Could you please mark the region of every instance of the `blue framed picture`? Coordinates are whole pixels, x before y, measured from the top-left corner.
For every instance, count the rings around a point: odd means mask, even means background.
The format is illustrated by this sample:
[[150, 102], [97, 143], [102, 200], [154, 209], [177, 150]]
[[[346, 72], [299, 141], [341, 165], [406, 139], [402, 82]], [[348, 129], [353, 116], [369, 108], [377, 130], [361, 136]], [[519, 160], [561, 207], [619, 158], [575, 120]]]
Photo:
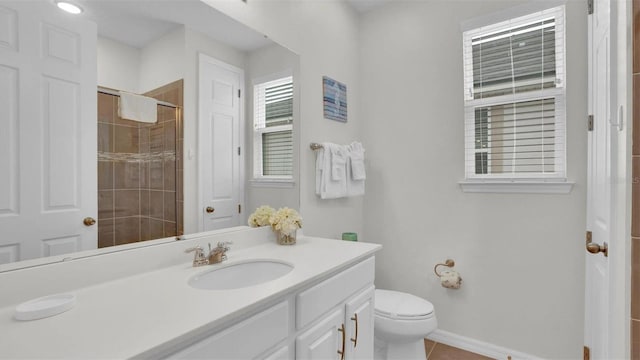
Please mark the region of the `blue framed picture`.
[[347, 90], [346, 85], [330, 78], [326, 76], [323, 76], [323, 96], [324, 118], [342, 122], [347, 122]]

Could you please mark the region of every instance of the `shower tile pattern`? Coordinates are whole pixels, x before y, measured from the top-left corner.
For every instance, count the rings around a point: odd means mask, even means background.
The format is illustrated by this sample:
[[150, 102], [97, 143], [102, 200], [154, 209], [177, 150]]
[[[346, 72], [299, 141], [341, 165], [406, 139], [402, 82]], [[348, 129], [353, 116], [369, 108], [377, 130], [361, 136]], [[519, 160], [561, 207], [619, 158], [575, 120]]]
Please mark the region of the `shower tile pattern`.
[[145, 94], [159, 100], [177, 104], [178, 110], [164, 106], [158, 106], [158, 121], [154, 124], [139, 123], [119, 118], [117, 108], [119, 99], [115, 96], [98, 93], [98, 244], [99, 248], [183, 234], [182, 211], [176, 210], [183, 205], [182, 172], [182, 148], [183, 144], [181, 111], [183, 102], [183, 83], [182, 79]]

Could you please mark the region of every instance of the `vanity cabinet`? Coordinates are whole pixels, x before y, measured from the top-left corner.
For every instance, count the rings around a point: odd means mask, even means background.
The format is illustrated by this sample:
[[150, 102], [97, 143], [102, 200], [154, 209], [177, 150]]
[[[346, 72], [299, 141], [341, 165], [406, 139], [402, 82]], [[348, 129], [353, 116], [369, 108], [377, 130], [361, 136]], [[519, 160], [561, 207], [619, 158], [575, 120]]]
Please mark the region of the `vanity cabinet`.
[[356, 295], [345, 303], [330, 311], [328, 315], [297, 337], [296, 342], [296, 359], [373, 359], [373, 343], [374, 287], [370, 286]]
[[345, 316], [347, 347], [346, 359], [373, 359], [374, 351], [374, 317], [375, 313], [374, 300], [375, 288], [371, 286], [347, 302], [345, 306]]
[[[316, 285], [299, 293], [296, 298], [296, 328], [303, 331], [310, 323], [317, 323], [296, 339], [296, 352], [297, 358], [306, 359], [371, 359], [373, 355], [374, 288], [373, 284], [375, 269], [375, 261], [373, 257], [363, 261]], [[337, 340], [337, 348], [334, 344], [330, 355], [324, 353], [326, 344], [326, 351]], [[344, 354], [337, 357], [338, 351]], [[335, 321], [328, 320], [340, 319]], [[326, 320], [317, 320], [321, 318]]]
[[327, 317], [304, 332], [296, 338], [296, 359], [340, 359], [339, 351], [344, 350], [343, 344], [346, 346], [342, 337], [345, 325], [344, 324], [345, 314], [343, 309], [334, 309]]
[[215, 332], [210, 336], [185, 347], [177, 346], [179, 350], [168, 357], [170, 359], [202, 359], [209, 358], [232, 359], [268, 359], [272, 360], [287, 359], [373, 359], [374, 306], [374, 285], [375, 258], [370, 257], [326, 279], [294, 293], [288, 294], [278, 303], [247, 318], [234, 325]]

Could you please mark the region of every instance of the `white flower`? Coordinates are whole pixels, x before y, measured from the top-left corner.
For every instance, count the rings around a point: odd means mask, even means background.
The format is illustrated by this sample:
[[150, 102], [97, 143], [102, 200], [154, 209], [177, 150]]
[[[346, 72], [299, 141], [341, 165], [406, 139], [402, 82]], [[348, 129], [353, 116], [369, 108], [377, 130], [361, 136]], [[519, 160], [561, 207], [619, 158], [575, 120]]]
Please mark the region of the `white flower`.
[[297, 229], [302, 227], [302, 219], [296, 210], [284, 207], [272, 214], [269, 220], [271, 226], [274, 231], [279, 231], [285, 235], [289, 235]]
[[269, 220], [274, 213], [276, 209], [266, 205], [264, 205], [257, 208], [250, 216], [248, 220], [248, 225], [252, 227], [256, 227], [272, 225]]

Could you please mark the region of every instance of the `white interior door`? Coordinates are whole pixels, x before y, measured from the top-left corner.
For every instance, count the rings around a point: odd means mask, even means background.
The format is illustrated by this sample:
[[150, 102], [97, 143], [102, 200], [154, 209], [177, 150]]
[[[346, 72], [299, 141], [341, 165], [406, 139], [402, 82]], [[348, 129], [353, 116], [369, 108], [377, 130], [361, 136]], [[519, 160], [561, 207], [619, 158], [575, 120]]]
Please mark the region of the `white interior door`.
[[242, 112], [242, 91], [244, 80], [243, 70], [221, 62], [208, 56], [200, 54], [199, 59], [199, 122], [200, 206], [202, 217], [202, 230], [206, 231], [240, 225], [240, 216], [243, 199], [242, 172], [242, 155], [240, 147], [242, 134], [241, 130]]
[[[614, 86], [611, 75], [611, 0], [594, 0], [594, 12], [589, 18], [589, 104], [590, 112], [593, 116], [593, 129], [589, 132], [588, 149], [588, 181], [587, 226], [592, 235], [593, 246], [598, 245], [603, 249], [606, 244], [611, 247], [612, 237], [612, 169], [615, 159], [612, 146], [612, 139], [616, 135], [610, 121], [612, 117], [612, 90]], [[590, 350], [591, 359], [609, 359], [609, 302], [610, 298], [609, 285], [609, 258], [602, 252], [593, 254], [586, 252], [585, 332], [585, 344]]]
[[97, 218], [96, 103], [96, 44], [97, 34], [95, 24], [62, 14], [51, 1], [0, 1], [0, 109], [0, 169], [0, 231], [0, 264], [45, 256], [58, 255], [97, 247], [97, 226], [85, 226], [82, 221], [86, 217]]

